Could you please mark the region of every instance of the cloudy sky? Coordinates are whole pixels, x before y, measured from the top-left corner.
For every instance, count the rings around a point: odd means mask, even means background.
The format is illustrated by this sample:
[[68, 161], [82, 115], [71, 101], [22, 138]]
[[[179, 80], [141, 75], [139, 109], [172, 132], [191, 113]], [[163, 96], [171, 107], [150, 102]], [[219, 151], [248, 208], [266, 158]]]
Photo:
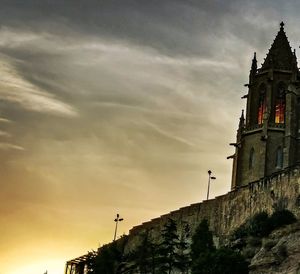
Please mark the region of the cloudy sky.
[[247, 92], [243, 85], [247, 82], [253, 51], [257, 52], [259, 63], [263, 60], [279, 28], [280, 20], [286, 21], [285, 29], [292, 47], [298, 49], [300, 41], [300, 1], [284, 1], [150, 0], [99, 0], [95, 1], [31, 0], [1, 0], [0, 19], [0, 162], [0, 274], [40, 274], [48, 269], [48, 274], [63, 274], [65, 262], [113, 239], [114, 215], [118, 212], [125, 218], [118, 233], [126, 233], [133, 226], [174, 209], [203, 200], [206, 196], [207, 170], [212, 169], [217, 179], [211, 187], [211, 197], [229, 192], [232, 161], [225, 158], [234, 151], [228, 144], [234, 140], [239, 116], [245, 103], [239, 98]]

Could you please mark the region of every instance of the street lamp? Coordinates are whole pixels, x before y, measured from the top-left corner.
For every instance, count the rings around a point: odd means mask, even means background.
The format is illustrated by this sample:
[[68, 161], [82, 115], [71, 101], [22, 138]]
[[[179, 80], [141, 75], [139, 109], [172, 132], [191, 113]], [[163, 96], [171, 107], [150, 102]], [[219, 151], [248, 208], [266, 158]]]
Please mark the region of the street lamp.
[[114, 220], [116, 224], [115, 228], [114, 239], [113, 241], [117, 240], [116, 239], [117, 232], [118, 222], [120, 222], [124, 220], [122, 217], [121, 219], [119, 214], [117, 214], [117, 216]]
[[213, 176], [211, 176], [212, 172], [211, 170], [208, 170], [208, 176], [209, 174], [208, 183], [207, 198], [208, 201], [209, 197], [210, 185], [210, 181], [212, 180], [215, 180], [217, 178]]

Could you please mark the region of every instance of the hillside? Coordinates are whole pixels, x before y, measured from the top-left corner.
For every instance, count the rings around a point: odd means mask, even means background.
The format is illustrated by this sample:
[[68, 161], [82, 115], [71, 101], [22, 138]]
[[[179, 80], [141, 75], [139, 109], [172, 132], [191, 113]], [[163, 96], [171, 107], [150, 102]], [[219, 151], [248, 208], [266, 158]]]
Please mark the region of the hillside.
[[[254, 255], [250, 261], [250, 274], [271, 274], [283, 273], [290, 274], [300, 274], [300, 222], [298, 221], [297, 223], [289, 225], [285, 227], [274, 231], [267, 237], [262, 239], [261, 246], [255, 246], [254, 241], [252, 244], [248, 244], [246, 248], [243, 250], [244, 254], [250, 256], [254, 253]], [[253, 253], [251, 255], [251, 249]]]

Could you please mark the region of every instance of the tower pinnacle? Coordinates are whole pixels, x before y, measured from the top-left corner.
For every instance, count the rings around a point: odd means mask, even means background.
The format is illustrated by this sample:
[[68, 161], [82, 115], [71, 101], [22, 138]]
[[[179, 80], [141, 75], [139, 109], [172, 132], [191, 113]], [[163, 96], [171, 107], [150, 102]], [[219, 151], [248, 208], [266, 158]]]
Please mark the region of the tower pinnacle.
[[240, 131], [244, 126], [245, 120], [244, 115], [244, 111], [243, 109], [240, 117], [239, 126]]
[[280, 24], [280, 29], [276, 36], [273, 43], [261, 68], [263, 70], [274, 68], [272, 69], [290, 70], [290, 72], [293, 68], [292, 64], [293, 64], [294, 55], [292, 51], [287, 37], [284, 31], [284, 24], [282, 21]]
[[252, 60], [252, 63], [251, 70], [255, 72], [256, 74], [257, 66], [256, 52], [254, 52], [254, 56]]

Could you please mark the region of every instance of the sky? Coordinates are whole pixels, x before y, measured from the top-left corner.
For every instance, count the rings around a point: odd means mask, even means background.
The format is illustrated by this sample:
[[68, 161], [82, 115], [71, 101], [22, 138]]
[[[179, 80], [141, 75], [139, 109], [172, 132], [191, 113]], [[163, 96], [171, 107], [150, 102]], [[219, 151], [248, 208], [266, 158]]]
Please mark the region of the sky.
[[87, 1], [39, 0], [0, 0], [0, 200], [0, 274], [41, 274], [48, 270], [48, 274], [63, 274], [65, 261], [79, 256], [112, 240], [114, 231], [114, 218], [118, 212], [124, 219], [119, 228], [118, 235], [128, 232], [131, 227], [170, 211], [206, 199], [208, 169], [218, 178], [211, 184], [211, 198], [230, 191], [232, 160], [225, 159], [235, 151], [228, 144], [234, 141], [239, 117], [246, 102], [240, 98], [248, 92], [244, 86], [247, 82], [253, 53], [257, 51], [258, 63], [262, 63], [282, 21], [286, 22], [285, 29], [292, 47], [298, 50], [300, 41], [299, 1], [173, 0], [91, 0]]

